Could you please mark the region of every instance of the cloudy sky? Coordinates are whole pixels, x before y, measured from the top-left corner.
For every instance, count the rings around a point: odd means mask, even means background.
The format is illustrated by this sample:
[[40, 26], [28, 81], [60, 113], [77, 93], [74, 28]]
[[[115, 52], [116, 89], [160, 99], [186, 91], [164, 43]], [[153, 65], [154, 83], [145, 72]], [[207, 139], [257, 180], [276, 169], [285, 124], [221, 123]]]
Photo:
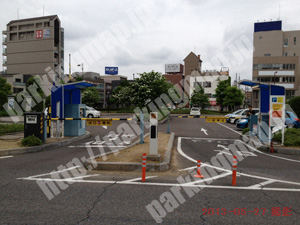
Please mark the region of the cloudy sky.
[[164, 73], [164, 65], [170, 63], [183, 63], [183, 59], [192, 51], [201, 56], [203, 63], [202, 70], [220, 70], [221, 66], [229, 67], [231, 76], [235, 77], [236, 73], [240, 74], [241, 79], [251, 79], [252, 67], [252, 46], [254, 23], [258, 21], [283, 20], [283, 30], [300, 30], [300, 5], [298, 0], [254, 0], [250, 1], [240, 0], [223, 1], [219, 0], [162, 0], [158, 1], [128, 0], [112, 0], [108, 1], [100, 0], [25, 0], [0, 0], [0, 29], [5, 31], [8, 21], [18, 19], [18, 10], [20, 19], [42, 16], [44, 7], [44, 16], [57, 14], [65, 31], [65, 71], [68, 72], [68, 55], [72, 54], [72, 72], [81, 71], [76, 63], [84, 63], [84, 71], [94, 71], [103, 75], [105, 66], [119, 66], [119, 74], [132, 78], [132, 74], [147, 72], [153, 70]]

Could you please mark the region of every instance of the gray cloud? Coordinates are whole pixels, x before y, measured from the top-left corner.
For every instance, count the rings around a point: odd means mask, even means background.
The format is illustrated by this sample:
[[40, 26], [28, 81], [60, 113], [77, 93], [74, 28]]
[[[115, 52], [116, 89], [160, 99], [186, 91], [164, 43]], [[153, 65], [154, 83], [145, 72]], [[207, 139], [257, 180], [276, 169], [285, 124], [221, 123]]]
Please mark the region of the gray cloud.
[[[103, 74], [105, 66], [119, 66], [119, 72], [130, 77], [135, 73], [140, 73], [153, 70], [164, 72], [164, 63], [182, 63], [187, 54], [191, 51], [201, 55], [204, 69], [220, 69], [221, 63], [212, 63], [212, 59], [222, 55], [228, 60], [228, 65], [226, 65], [226, 60], [221, 60], [224, 66], [229, 66], [231, 74], [240, 73], [242, 78], [252, 78], [252, 56], [245, 58], [238, 63], [232, 63], [240, 50], [227, 47], [233, 43], [241, 37], [247, 37], [252, 43], [253, 33], [253, 25], [257, 20], [262, 21], [271, 19], [276, 20], [279, 16], [279, 2], [281, 6], [280, 16], [283, 21], [283, 30], [300, 29], [298, 17], [300, 8], [297, 0], [285, 0], [263, 1], [258, 0], [248, 1], [226, 1], [216, 0], [212, 1], [196, 0], [181, 1], [177, 0], [149, 1], [127, 0], [121, 1], [117, 0], [103, 1], [66, 0], [62, 1], [54, 0], [50, 1], [42, 0], [15, 1], [1, 0], [0, 17], [0, 29], [5, 31], [7, 22], [17, 18], [17, 9], [19, 8], [20, 19], [28, 17], [42, 16], [44, 4], [46, 15], [56, 14], [60, 17], [62, 25], [65, 29], [65, 51], [66, 57], [65, 68], [68, 68], [67, 54], [74, 54], [81, 48], [96, 40], [99, 40], [99, 35], [104, 31], [113, 32], [115, 23], [122, 22], [129, 32], [127, 36], [121, 40], [119, 35], [114, 35], [118, 40], [118, 44], [108, 51], [100, 58], [95, 58], [90, 64], [89, 69]], [[144, 7], [144, 11], [139, 9]]]

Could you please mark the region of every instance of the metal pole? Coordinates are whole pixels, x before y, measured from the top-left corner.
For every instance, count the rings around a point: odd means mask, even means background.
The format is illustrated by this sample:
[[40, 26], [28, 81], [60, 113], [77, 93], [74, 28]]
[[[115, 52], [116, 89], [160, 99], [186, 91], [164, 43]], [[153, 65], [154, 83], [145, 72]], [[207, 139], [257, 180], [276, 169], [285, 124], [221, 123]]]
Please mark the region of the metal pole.
[[144, 142], [144, 121], [143, 123], [144, 117], [143, 112], [140, 108], [140, 127], [141, 131], [140, 138], [140, 144], [143, 144]]
[[168, 113], [167, 127], [167, 134], [170, 134], [170, 113]]

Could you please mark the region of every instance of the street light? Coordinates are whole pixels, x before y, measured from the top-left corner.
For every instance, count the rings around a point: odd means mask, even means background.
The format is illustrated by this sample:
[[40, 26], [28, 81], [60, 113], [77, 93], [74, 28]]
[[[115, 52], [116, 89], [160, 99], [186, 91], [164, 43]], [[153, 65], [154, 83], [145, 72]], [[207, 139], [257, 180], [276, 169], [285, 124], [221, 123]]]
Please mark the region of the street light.
[[275, 75], [279, 72], [277, 71], [275, 72], [274, 73], [274, 86], [275, 84]]

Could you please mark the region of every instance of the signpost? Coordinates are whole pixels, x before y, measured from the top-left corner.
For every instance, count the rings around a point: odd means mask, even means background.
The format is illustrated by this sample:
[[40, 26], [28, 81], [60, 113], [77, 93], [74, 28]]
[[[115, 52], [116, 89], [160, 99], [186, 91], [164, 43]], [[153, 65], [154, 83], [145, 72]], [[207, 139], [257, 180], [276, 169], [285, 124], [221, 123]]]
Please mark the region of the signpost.
[[277, 127], [282, 129], [282, 145], [284, 142], [284, 136], [285, 118], [285, 96], [279, 95], [270, 95], [270, 127]]
[[158, 132], [157, 128], [158, 122], [158, 112], [151, 112], [150, 115], [150, 145], [149, 156], [152, 157], [158, 157]]

